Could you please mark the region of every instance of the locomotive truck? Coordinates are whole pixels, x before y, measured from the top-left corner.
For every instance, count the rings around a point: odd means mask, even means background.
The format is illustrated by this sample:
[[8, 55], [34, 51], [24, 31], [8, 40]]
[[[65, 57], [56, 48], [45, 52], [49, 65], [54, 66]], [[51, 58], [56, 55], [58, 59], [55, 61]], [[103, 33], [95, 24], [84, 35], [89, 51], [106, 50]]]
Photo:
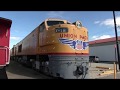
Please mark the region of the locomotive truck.
[[88, 35], [88, 30], [84, 27], [80, 21], [77, 21], [73, 23], [69, 22], [66, 20], [51, 18], [49, 18], [44, 21], [22, 40], [15, 45], [13, 47], [11, 50], [11, 59], [14, 60], [19, 61], [20, 63], [30, 67], [46, 74], [54, 77], [58, 77], [66, 79], [83, 79], [88, 77], [88, 72], [89, 54]]
[[9, 65], [10, 59], [10, 50], [9, 46], [10, 38], [10, 30], [12, 22], [12, 20], [6, 18], [0, 17], [0, 77], [1, 79], [6, 78], [7, 78], [6, 75], [6, 66]]

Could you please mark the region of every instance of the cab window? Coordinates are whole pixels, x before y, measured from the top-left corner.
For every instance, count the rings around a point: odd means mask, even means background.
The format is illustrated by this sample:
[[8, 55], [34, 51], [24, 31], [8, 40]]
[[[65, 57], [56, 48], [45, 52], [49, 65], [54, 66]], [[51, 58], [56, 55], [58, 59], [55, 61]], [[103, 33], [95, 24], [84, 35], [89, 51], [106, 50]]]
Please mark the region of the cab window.
[[45, 28], [45, 26], [44, 21], [40, 26], [40, 32], [43, 32]]
[[47, 25], [50, 26], [56, 25], [59, 24], [64, 24], [64, 22], [62, 21], [47, 21]]

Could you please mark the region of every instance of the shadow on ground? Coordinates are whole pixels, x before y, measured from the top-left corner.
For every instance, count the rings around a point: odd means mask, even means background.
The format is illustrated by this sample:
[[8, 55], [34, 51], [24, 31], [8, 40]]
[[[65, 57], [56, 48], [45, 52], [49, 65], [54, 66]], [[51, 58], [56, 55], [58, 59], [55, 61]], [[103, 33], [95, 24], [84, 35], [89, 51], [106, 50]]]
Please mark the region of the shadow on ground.
[[[48, 77], [49, 76], [44, 75], [36, 71], [32, 70], [31, 68], [27, 68], [27, 67], [25, 67], [20, 64], [18, 62], [12, 61], [10, 62], [9, 66], [6, 69], [7, 72], [12, 73], [13, 75], [10, 76], [15, 77], [18, 76], [17, 78], [19, 78], [22, 79], [24, 77], [25, 78], [25, 77], [28, 77], [32, 79], [50, 79], [51, 77]], [[15, 76], [15, 75], [17, 75]], [[16, 78], [15, 78], [16, 79]]]
[[0, 70], [0, 79], [8, 79], [7, 75], [6, 70], [7, 69], [3, 68], [1, 69]]

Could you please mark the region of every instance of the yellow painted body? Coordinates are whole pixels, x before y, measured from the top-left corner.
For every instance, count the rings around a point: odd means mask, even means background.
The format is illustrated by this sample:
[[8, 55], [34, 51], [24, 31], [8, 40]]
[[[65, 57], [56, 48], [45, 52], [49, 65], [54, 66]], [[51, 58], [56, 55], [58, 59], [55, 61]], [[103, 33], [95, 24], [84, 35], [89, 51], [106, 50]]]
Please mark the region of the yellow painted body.
[[[39, 53], [88, 53], [88, 49], [90, 48], [88, 48], [85, 50], [75, 50], [71, 48], [70, 47], [69, 45], [60, 43], [61, 42], [57, 39], [62, 38], [66, 38], [72, 40], [80, 40], [88, 42], [88, 37], [86, 28], [83, 27], [81, 28], [80, 29], [73, 25], [69, 25], [65, 24], [64, 25], [60, 25], [61, 28], [62, 27], [66, 27], [70, 30], [69, 31], [68, 33], [55, 33], [55, 27], [56, 29], [59, 25], [58, 25], [48, 28], [49, 29], [42, 33], [43, 37], [44, 36], [42, 40], [43, 40], [43, 44], [39, 43], [40, 47], [39, 45], [40, 50], [39, 48]], [[84, 36], [86, 38], [81, 38]], [[40, 36], [39, 39], [40, 41]]]
[[[62, 20], [60, 21], [64, 21], [65, 24], [58, 24], [53, 26], [49, 26], [48, 27], [47, 22], [49, 19], [46, 19], [44, 22], [45, 27], [43, 31], [44, 32], [40, 32], [41, 26], [42, 25], [40, 25], [27, 36], [21, 41], [19, 43], [15, 45], [16, 49], [16, 55], [32, 55], [49, 54], [72, 54], [70, 53], [75, 54], [89, 54], [89, 48], [87, 47], [86, 49], [82, 50], [77, 50], [73, 48], [68, 44], [65, 44], [61, 43], [59, 39], [62, 38], [64, 38], [68, 40], [80, 40], [84, 42], [88, 42], [88, 32], [86, 28], [84, 27], [78, 28], [76, 25], [72, 24], [67, 24], [67, 21], [66, 20]], [[63, 33], [59, 33], [55, 32], [56, 27], [57, 28], [68, 28], [68, 32]], [[21, 52], [18, 52], [19, 46], [22, 45], [22, 47], [20, 51]]]

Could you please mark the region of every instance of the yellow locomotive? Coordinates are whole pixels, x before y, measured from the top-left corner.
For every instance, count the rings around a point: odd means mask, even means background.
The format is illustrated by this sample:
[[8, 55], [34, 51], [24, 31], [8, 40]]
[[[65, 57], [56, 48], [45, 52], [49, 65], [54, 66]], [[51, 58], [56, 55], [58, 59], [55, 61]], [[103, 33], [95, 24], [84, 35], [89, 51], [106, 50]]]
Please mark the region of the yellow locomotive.
[[11, 50], [11, 59], [17, 60], [18, 61], [37, 70], [52, 76], [56, 77], [60, 77], [65, 79], [86, 78], [87, 76], [88, 71], [89, 53], [88, 36], [88, 32], [86, 28], [81, 25], [83, 24], [79, 21], [77, 21], [73, 23], [71, 23], [66, 20], [50, 18], [48, 19], [47, 19], [43, 22], [37, 27], [28, 35], [21, 41], [15, 45], [13, 47]]

